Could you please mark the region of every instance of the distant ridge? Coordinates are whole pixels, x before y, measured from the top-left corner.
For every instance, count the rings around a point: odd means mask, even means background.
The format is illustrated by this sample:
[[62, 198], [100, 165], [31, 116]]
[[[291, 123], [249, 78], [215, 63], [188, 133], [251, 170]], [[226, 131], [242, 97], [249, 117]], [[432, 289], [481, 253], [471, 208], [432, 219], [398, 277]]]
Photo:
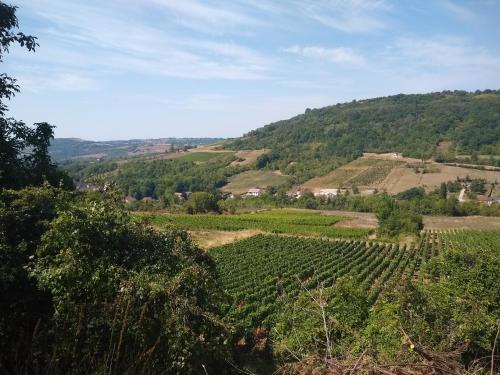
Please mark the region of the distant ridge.
[[304, 113], [286, 120], [275, 122], [246, 134], [242, 137], [228, 141], [225, 146], [230, 149], [268, 149], [272, 150], [264, 164], [270, 169], [280, 169], [283, 173], [296, 176], [301, 181], [326, 173], [339, 165], [361, 156], [363, 152], [398, 152], [404, 155], [419, 158], [427, 158], [441, 154], [454, 155], [478, 153], [488, 155], [500, 155], [500, 90], [485, 90], [476, 92], [456, 91], [446, 91], [434, 93], [407, 95], [403, 94], [338, 104], [318, 109], [306, 109]]
[[73, 159], [92, 159], [115, 158], [122, 158], [137, 154], [159, 153], [164, 152], [167, 145], [173, 145], [177, 147], [205, 145], [222, 141], [224, 138], [171, 138], [143, 139], [117, 140], [103, 141], [93, 141], [76, 138], [55, 138], [52, 142], [49, 149], [52, 159], [58, 162]]

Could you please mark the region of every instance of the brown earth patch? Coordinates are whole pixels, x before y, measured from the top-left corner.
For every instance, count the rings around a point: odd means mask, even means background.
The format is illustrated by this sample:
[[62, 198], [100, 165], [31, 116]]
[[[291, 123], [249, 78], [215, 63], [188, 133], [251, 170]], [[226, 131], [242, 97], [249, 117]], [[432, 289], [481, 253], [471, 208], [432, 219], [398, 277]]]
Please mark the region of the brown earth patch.
[[198, 245], [204, 249], [208, 249], [220, 246], [245, 239], [256, 235], [265, 232], [257, 230], [224, 231], [207, 230], [205, 231], [189, 231], [192, 237], [198, 244]]
[[248, 165], [254, 163], [259, 156], [269, 151], [270, 150], [264, 149], [260, 149], [258, 150], [244, 150], [238, 151], [235, 155], [238, 159], [232, 162], [231, 165]]
[[316, 177], [307, 181], [301, 185], [301, 189], [310, 190], [315, 192], [322, 188], [334, 188], [355, 186], [360, 187], [375, 187], [385, 179], [386, 177], [394, 168], [405, 164], [403, 161], [386, 159], [382, 157], [378, 158], [364, 156], [338, 168], [331, 172], [323, 176]]
[[335, 224], [335, 227], [353, 228], [376, 229], [378, 226], [378, 220], [375, 214], [371, 213], [350, 212], [344, 211], [323, 211], [322, 210], [323, 214], [329, 215], [344, 216], [351, 218], [346, 220], [340, 221]]
[[431, 216], [424, 216], [423, 220], [425, 229], [472, 229], [479, 230], [483, 229], [500, 230], [500, 217], [469, 216], [465, 217], [453, 217]]
[[482, 170], [452, 166], [436, 163], [430, 164], [437, 167], [439, 171], [435, 173], [416, 173], [412, 168], [402, 167], [394, 168], [379, 186], [379, 190], [384, 190], [391, 194], [396, 194], [413, 187], [420, 186], [424, 187], [427, 191], [431, 191], [439, 187], [442, 182], [453, 181], [460, 177], [462, 179], [468, 176], [471, 178], [481, 178], [485, 179], [489, 182], [500, 180], [500, 171]]

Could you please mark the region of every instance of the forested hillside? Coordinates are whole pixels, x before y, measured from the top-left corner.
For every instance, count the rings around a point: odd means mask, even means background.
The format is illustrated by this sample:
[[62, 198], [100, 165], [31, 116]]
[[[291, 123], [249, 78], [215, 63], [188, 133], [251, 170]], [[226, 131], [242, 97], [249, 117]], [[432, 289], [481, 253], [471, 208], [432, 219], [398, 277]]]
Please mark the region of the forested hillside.
[[398, 95], [339, 104], [318, 109], [307, 109], [305, 113], [287, 120], [280, 121], [250, 132], [241, 138], [231, 141], [226, 147], [232, 149], [260, 149], [264, 148], [273, 150], [266, 161], [273, 168], [279, 169], [286, 173], [306, 178], [322, 174], [335, 167], [334, 158], [338, 161], [355, 159], [364, 152], [400, 152], [404, 155], [421, 158], [451, 156], [476, 153], [494, 155], [500, 155], [500, 91], [486, 90], [473, 93], [462, 91], [448, 91], [419, 95]]

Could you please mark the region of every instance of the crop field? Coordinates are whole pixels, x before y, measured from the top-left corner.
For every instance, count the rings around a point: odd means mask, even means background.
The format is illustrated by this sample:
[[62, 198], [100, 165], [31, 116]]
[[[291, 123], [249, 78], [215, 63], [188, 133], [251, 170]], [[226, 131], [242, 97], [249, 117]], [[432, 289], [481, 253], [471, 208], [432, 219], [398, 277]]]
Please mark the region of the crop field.
[[305, 189], [316, 190], [322, 188], [348, 187], [352, 186], [365, 187], [371, 187], [376, 186], [384, 180], [394, 168], [405, 164], [403, 161], [389, 160], [366, 157], [362, 157], [336, 169], [325, 176], [317, 177], [305, 182], [301, 187]]
[[446, 231], [441, 231], [440, 237], [445, 246], [449, 248], [454, 248], [460, 250], [475, 248], [483, 251], [494, 252], [500, 252], [500, 230], [450, 230]]
[[247, 330], [260, 326], [268, 328], [272, 327], [277, 313], [305, 289], [312, 289], [320, 285], [327, 287], [333, 284], [340, 277], [352, 275], [367, 292], [372, 304], [384, 290], [393, 288], [399, 284], [423, 277], [424, 273], [420, 272], [430, 258], [439, 254], [442, 248], [442, 241], [437, 233], [426, 232], [418, 244], [406, 247], [399, 244], [344, 240], [334, 241], [270, 235], [259, 235], [237, 242], [212, 249], [210, 253], [216, 261], [220, 279], [224, 288], [233, 298], [233, 304], [227, 307], [229, 314], [242, 323], [242, 327]]
[[173, 224], [188, 230], [208, 230], [235, 231], [252, 229], [275, 233], [315, 236], [320, 236], [344, 238], [365, 238], [371, 231], [361, 228], [343, 228], [333, 226], [347, 217], [328, 215], [323, 215], [318, 212], [307, 212], [283, 210], [272, 210], [249, 214], [227, 215], [154, 215], [150, 216], [152, 225], [158, 227]]

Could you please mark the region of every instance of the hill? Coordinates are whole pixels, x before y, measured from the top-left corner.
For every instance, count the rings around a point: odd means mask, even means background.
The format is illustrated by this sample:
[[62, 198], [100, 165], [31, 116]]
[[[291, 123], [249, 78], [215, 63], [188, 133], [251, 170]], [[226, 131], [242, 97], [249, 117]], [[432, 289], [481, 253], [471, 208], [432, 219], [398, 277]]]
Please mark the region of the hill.
[[463, 91], [447, 91], [436, 93], [413, 95], [398, 95], [350, 102], [317, 109], [306, 109], [305, 113], [286, 120], [276, 122], [250, 132], [242, 137], [226, 143], [225, 148], [238, 150], [249, 149], [272, 149], [263, 164], [272, 169], [279, 169], [285, 174], [294, 176], [299, 183], [314, 177], [324, 175], [341, 165], [360, 156], [365, 152], [398, 152], [406, 156], [418, 158], [454, 159], [466, 155], [500, 155], [500, 90], [487, 90], [472, 93]]
[[366, 153], [361, 157], [344, 165], [325, 175], [313, 178], [300, 185], [301, 189], [316, 192], [323, 188], [357, 188], [362, 195], [368, 195], [376, 191], [384, 191], [392, 195], [414, 187], [422, 187], [428, 192], [434, 191], [443, 183], [451, 181], [473, 179], [481, 179], [496, 186], [500, 178], [500, 169], [480, 167], [476, 168], [468, 168], [444, 164], [428, 160], [424, 163], [420, 160], [401, 156], [396, 154], [376, 154]]
[[119, 140], [107, 141], [92, 141], [75, 138], [55, 138], [51, 143], [49, 150], [52, 159], [56, 161], [62, 161], [72, 159], [85, 159], [92, 160], [105, 158], [110, 159], [124, 158], [149, 154], [164, 153], [171, 150], [172, 146], [176, 149], [182, 148], [186, 146], [195, 146], [209, 144], [221, 141], [221, 138], [170, 138], [148, 139]]

